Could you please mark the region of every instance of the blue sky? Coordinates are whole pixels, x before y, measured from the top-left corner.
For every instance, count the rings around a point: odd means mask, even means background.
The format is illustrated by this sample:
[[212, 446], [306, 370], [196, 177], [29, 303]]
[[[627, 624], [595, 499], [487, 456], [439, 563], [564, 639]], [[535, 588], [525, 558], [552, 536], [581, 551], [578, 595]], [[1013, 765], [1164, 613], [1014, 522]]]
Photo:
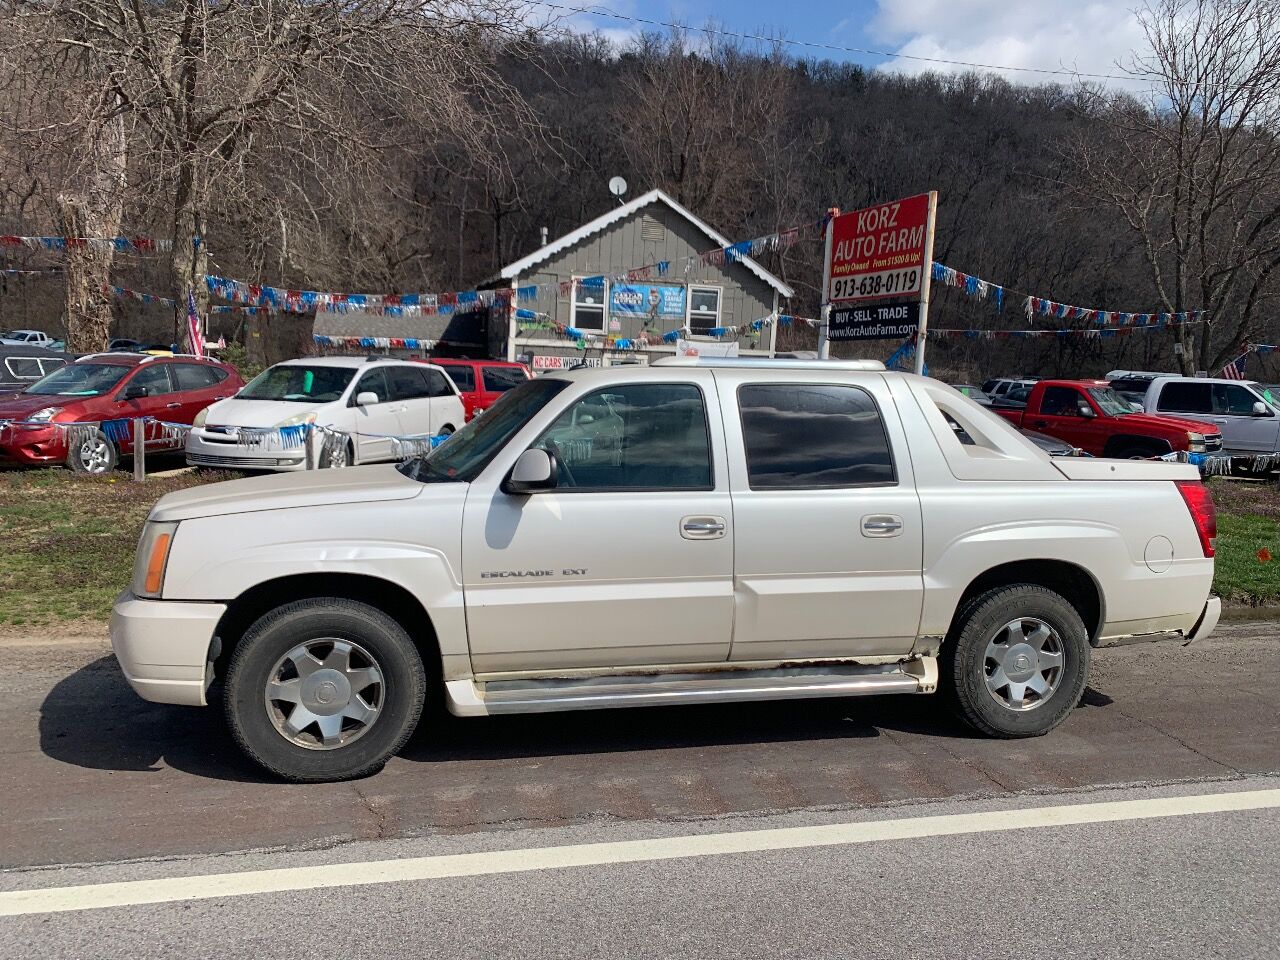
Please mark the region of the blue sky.
[[[1052, 79], [1026, 70], [1073, 71], [1095, 74], [1119, 74], [1118, 64], [1143, 45], [1142, 33], [1132, 11], [1134, 0], [892, 0], [609, 0], [594, 8], [661, 21], [682, 21], [695, 28], [711, 18], [728, 30], [750, 33], [781, 33], [789, 39], [890, 51], [922, 58], [937, 58], [1021, 68], [1004, 72], [1010, 79], [1034, 82]], [[897, 59], [791, 47], [796, 56], [827, 56], [881, 68], [914, 72], [926, 69], [964, 69], [921, 60]], [[570, 19], [574, 30], [598, 29], [621, 43], [642, 27], [622, 21], [579, 14]], [[587, 0], [557, 0], [576, 7], [587, 6]]]

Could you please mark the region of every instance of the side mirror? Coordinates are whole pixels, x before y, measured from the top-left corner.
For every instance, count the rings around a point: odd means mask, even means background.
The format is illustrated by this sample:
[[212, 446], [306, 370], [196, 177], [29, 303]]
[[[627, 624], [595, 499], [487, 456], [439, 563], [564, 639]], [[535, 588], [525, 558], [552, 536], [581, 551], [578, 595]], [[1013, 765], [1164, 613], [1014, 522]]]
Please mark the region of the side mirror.
[[1090, 405], [1082, 403], [1078, 408], [1079, 415], [1087, 419], [1091, 419], [1096, 417], [1096, 413]]
[[1270, 416], [1270, 411], [1267, 405], [1261, 401], [1257, 401], [1253, 404], [1252, 411], [1252, 415], [1256, 417], [1263, 417]]
[[355, 398], [355, 402], [357, 406], [377, 405], [380, 401], [377, 394], [372, 391], [362, 391], [357, 394]]
[[130, 384], [125, 389], [121, 398], [123, 400], [132, 400], [144, 398], [149, 396], [149, 389], [145, 386], [138, 384]]
[[521, 454], [502, 486], [504, 492], [517, 495], [527, 494], [554, 489], [557, 485], [558, 467], [555, 456], [547, 451], [539, 448], [531, 448]]

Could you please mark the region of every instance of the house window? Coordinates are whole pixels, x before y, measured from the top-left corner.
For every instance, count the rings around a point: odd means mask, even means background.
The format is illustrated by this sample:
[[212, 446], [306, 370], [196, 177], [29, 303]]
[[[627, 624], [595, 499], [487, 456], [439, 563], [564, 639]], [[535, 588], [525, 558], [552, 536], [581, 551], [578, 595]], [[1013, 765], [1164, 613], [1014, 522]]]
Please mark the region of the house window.
[[691, 333], [704, 334], [711, 329], [721, 327], [721, 313], [722, 287], [695, 286], [691, 285], [689, 289], [689, 318], [688, 323]]
[[596, 283], [583, 283], [581, 278], [575, 277], [573, 288], [571, 316], [570, 326], [580, 330], [601, 331], [605, 330], [605, 305], [607, 301], [607, 281], [598, 278]]

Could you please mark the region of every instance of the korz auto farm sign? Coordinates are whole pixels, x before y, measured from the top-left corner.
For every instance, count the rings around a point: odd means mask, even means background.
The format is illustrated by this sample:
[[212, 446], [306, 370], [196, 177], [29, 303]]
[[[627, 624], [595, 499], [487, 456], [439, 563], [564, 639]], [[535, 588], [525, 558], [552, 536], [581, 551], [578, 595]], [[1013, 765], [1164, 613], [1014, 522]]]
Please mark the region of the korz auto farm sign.
[[927, 258], [931, 247], [930, 194], [916, 196], [842, 214], [831, 221], [831, 240], [828, 264], [828, 301], [833, 304], [885, 298], [906, 299], [919, 298], [923, 288]]

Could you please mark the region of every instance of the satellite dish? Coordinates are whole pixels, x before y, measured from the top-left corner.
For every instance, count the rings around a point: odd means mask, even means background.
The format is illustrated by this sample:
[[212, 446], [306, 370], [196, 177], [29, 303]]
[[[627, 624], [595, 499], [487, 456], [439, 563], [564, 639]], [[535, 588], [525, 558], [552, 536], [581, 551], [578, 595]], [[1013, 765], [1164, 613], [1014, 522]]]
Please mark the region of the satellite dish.
[[626, 180], [619, 176], [614, 176], [609, 182], [609, 189], [612, 194], [620, 199], [627, 192], [627, 185]]

